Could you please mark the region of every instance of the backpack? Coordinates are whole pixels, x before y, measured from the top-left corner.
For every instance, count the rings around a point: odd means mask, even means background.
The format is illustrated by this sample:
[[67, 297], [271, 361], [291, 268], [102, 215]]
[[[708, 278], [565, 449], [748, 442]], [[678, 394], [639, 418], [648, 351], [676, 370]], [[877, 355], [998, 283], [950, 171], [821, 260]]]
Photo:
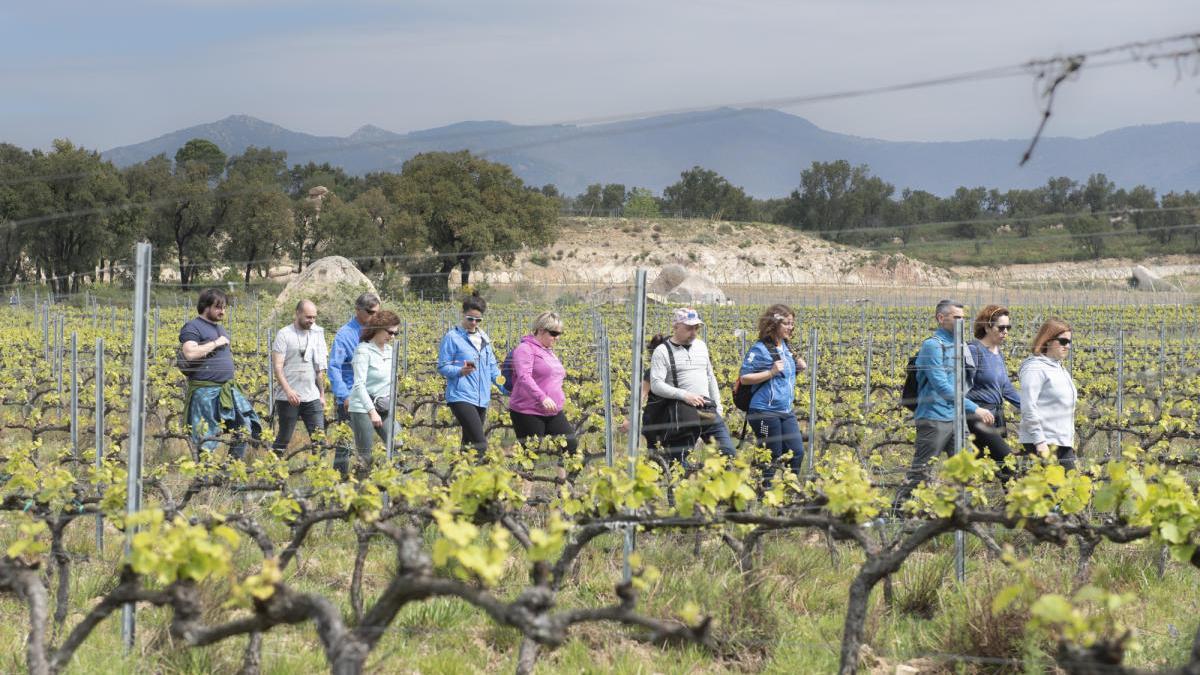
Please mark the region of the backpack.
[[500, 367], [500, 373], [504, 381], [500, 388], [505, 395], [511, 396], [513, 389], [514, 377], [513, 354], [516, 348], [511, 349], [513, 350], [509, 350]]
[[[732, 387], [733, 395], [733, 402], [735, 407], [742, 412], [749, 412], [752, 399], [754, 395], [760, 387], [770, 381], [768, 380], [754, 385], [742, 386], [740, 375], [734, 382]], [[767, 346], [768, 350], [774, 361], [782, 360], [778, 347], [772, 346]]]
[[[916, 353], [907, 361], [905, 379], [900, 397], [900, 404], [914, 413], [918, 405], [917, 358]], [[973, 349], [968, 345], [968, 350], [964, 352], [964, 394], [969, 391], [973, 386], [978, 361], [975, 357]]]
[[902, 406], [913, 412], [917, 409], [918, 399], [917, 364], [916, 366], [917, 355], [915, 354], [907, 361], [905, 378], [902, 389], [900, 398], [900, 402]]

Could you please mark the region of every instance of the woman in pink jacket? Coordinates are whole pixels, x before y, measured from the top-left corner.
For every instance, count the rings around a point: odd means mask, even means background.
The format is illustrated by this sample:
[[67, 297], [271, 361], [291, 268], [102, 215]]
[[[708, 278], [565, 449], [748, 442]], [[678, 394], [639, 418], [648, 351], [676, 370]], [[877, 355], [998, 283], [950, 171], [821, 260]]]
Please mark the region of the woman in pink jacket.
[[566, 438], [565, 452], [570, 453], [575, 451], [578, 441], [563, 411], [565, 397], [562, 388], [565, 369], [552, 349], [562, 335], [563, 325], [559, 315], [553, 312], [543, 312], [533, 322], [531, 334], [524, 337], [512, 353], [512, 366], [513, 378], [509, 406], [513, 428], [518, 440], [527, 445], [526, 439], [555, 436]]

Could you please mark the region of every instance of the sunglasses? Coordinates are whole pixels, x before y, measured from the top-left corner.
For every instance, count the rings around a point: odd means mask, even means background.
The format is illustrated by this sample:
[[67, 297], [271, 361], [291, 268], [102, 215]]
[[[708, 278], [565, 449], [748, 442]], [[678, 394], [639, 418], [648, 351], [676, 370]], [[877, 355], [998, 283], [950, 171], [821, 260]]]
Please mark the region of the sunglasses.
[[387, 329], [386, 332], [390, 335], [394, 337], [398, 335], [400, 331], [399, 330], [395, 330]]
[[483, 317], [476, 317], [468, 315], [464, 315], [463, 317], [465, 321], [474, 323], [478, 323], [483, 322]]
[[1053, 339], [1062, 346], [1069, 346], [1072, 342], [1071, 338], [1058, 337]]
[[562, 331], [558, 331], [546, 329], [545, 332], [551, 336], [556, 338], [562, 335]]
[[379, 311], [378, 309], [367, 309], [365, 310], [361, 310], [363, 311], [369, 315], [373, 315]]
[[998, 331], [1007, 332], [1011, 329], [1012, 325], [996, 325], [992, 327]]

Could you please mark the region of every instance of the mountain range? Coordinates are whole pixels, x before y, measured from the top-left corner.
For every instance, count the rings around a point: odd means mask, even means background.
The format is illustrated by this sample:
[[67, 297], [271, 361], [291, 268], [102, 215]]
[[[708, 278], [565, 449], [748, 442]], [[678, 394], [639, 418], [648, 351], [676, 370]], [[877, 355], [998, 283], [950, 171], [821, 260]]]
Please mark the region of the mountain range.
[[516, 125], [499, 121], [472, 121], [402, 134], [368, 124], [346, 137], [309, 135], [242, 114], [184, 129], [140, 143], [111, 149], [101, 154], [119, 166], [137, 163], [164, 152], [169, 158], [192, 137], [209, 139], [231, 156], [252, 145], [287, 151], [289, 164], [313, 162], [339, 165], [352, 174], [399, 170], [406, 160], [423, 151], [467, 149], [510, 166], [529, 185], [553, 183], [565, 194], [578, 194], [590, 183], [617, 183], [659, 191], [678, 180], [680, 172], [697, 165], [714, 170], [756, 197], [784, 197], [798, 186], [801, 172], [814, 161], [847, 160], [853, 164], [868, 164], [872, 173], [901, 188], [921, 189], [945, 196], [960, 186], [984, 186], [1001, 190], [1041, 186], [1049, 177], [1066, 176], [1083, 182], [1092, 173], [1104, 173], [1121, 188], [1144, 184], [1162, 192], [1200, 189], [1200, 124], [1180, 122], [1120, 128], [1087, 138], [1043, 137], [1029, 164], [1017, 166], [1030, 139], [935, 142], [901, 142], [859, 137], [825, 130], [802, 118], [773, 109], [728, 109], [670, 114], [636, 120], [587, 125]]

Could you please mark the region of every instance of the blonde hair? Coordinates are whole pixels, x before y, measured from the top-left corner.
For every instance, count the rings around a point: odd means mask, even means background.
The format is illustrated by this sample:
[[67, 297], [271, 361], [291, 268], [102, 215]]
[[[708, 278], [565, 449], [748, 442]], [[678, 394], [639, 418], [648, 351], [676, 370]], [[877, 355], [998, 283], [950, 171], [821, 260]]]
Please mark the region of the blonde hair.
[[1042, 325], [1035, 336], [1031, 344], [1030, 351], [1034, 354], [1045, 354], [1049, 341], [1065, 332], [1068, 332], [1072, 330], [1071, 326], [1063, 319], [1056, 317], [1049, 317]]
[[540, 314], [534, 319], [531, 329], [531, 334], [536, 335], [543, 330], [551, 331], [562, 331], [563, 325], [561, 318], [556, 312], [551, 311], [547, 311]]

